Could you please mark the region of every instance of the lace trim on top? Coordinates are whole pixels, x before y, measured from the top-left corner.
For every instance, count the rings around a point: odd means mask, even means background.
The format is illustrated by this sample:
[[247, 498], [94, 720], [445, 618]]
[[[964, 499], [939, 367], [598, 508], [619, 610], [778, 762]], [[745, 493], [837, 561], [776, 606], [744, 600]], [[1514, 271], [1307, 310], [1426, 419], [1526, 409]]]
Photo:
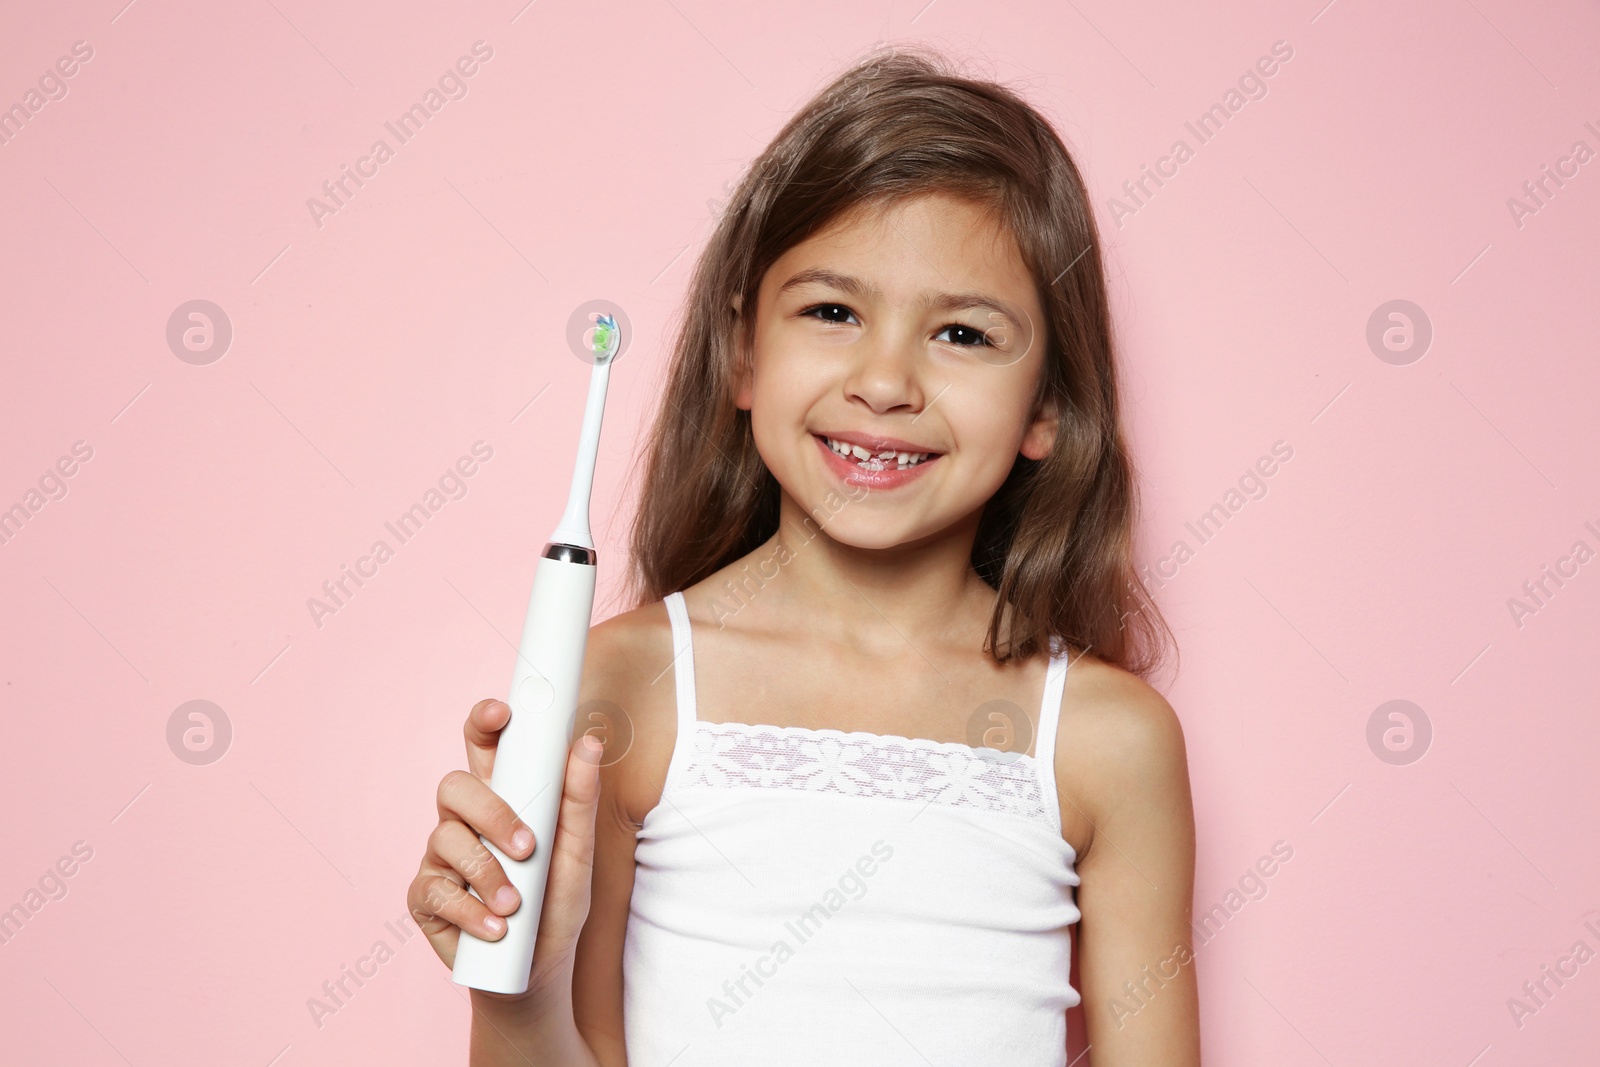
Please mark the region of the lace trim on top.
[[929, 739], [830, 729], [696, 720], [693, 743], [674, 781], [681, 788], [775, 788], [905, 800], [1015, 814], [1036, 821], [1057, 833], [1058, 813], [1050, 809], [1043, 794], [1034, 756]]

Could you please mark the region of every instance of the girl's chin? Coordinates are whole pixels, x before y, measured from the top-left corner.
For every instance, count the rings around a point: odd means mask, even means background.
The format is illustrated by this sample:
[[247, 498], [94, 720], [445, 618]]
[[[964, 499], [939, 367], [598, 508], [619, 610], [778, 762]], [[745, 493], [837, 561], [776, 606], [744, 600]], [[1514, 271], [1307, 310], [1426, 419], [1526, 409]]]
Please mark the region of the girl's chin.
[[897, 507], [892, 497], [885, 495], [874, 496], [859, 487], [840, 488], [824, 485], [800, 498], [789, 493], [792, 518], [786, 523], [785, 532], [791, 548], [798, 549], [823, 535], [841, 547], [865, 551], [883, 551], [923, 545], [937, 538], [942, 531], [948, 531], [953, 523], [929, 517], [921, 508], [915, 510]]

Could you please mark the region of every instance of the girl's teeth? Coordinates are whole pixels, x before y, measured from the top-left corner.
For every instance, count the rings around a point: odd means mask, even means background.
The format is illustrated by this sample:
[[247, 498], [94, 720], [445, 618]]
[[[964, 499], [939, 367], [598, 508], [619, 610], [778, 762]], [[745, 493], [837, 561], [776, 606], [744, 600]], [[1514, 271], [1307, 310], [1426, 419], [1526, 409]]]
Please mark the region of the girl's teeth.
[[866, 470], [904, 469], [918, 464], [928, 459], [929, 453], [910, 453], [893, 450], [886, 450], [875, 455], [864, 447], [824, 438], [830, 448], [842, 457], [854, 460]]

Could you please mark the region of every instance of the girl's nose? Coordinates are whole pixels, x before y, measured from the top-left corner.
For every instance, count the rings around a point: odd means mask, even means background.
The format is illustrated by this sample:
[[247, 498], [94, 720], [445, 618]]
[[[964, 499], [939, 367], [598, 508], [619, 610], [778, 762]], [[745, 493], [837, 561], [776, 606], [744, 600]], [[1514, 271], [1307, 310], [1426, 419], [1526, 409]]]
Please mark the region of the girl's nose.
[[855, 361], [844, 384], [847, 397], [862, 401], [876, 413], [899, 411], [919, 412], [923, 404], [922, 372], [923, 360], [915, 335], [906, 330], [886, 326], [874, 331], [854, 346]]

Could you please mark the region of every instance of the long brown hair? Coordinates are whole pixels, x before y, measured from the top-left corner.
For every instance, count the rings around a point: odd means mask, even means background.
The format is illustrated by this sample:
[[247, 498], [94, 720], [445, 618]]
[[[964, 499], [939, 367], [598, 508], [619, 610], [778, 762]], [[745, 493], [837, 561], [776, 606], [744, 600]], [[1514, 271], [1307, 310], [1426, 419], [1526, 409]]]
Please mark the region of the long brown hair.
[[1134, 472], [1120, 425], [1113, 339], [1097, 227], [1078, 167], [1049, 123], [1016, 93], [994, 82], [962, 76], [939, 54], [900, 46], [856, 62], [797, 113], [742, 176], [694, 269], [661, 404], [640, 458], [645, 475], [631, 533], [630, 591], [639, 607], [682, 589], [756, 549], [778, 530], [779, 486], [756, 450], [749, 414], [733, 404], [734, 361], [753, 347], [754, 314], [739, 315], [734, 306], [753, 310], [763, 273], [785, 252], [854, 206], [940, 191], [976, 199], [1001, 215], [1014, 235], [1037, 286], [1049, 341], [1040, 399], [1053, 396], [1060, 421], [1052, 453], [1038, 461], [1019, 456], [1009, 476], [983, 510], [972, 554], [973, 568], [999, 594], [984, 646], [998, 662], [1030, 657], [1050, 635], [1142, 676], [1159, 667], [1170, 630], [1134, 573], [1131, 544], [1137, 508]]

